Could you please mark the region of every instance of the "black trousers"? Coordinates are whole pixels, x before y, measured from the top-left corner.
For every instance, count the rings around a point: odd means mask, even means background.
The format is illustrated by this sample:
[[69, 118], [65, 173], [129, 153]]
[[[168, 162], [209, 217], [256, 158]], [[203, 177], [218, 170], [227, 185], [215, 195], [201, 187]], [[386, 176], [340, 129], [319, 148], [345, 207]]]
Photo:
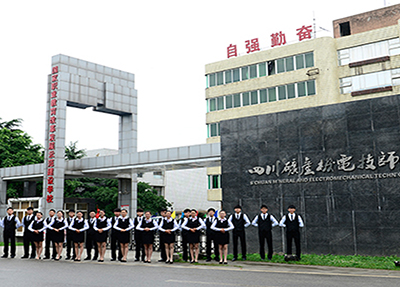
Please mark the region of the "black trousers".
[[240, 238], [241, 245], [242, 257], [246, 257], [247, 251], [246, 244], [246, 240], [245, 231], [239, 231], [237, 232], [233, 231], [233, 257], [236, 258], [238, 257], [238, 239]]
[[188, 247], [187, 234], [182, 232], [182, 259], [185, 261], [189, 260], [188, 259]]
[[28, 230], [24, 232], [23, 237], [24, 253], [24, 257], [29, 257], [29, 244], [31, 244], [31, 257], [35, 257], [36, 255], [36, 250], [35, 245], [33, 239], [33, 235], [31, 231]]
[[47, 230], [47, 232], [45, 240], [45, 256], [46, 258], [50, 258], [50, 243], [51, 241], [52, 245], [52, 256], [51, 258], [55, 258], [56, 257], [56, 253], [55, 242], [53, 240], [53, 233], [52, 235], [51, 231]]
[[300, 236], [300, 232], [298, 231], [288, 231], [286, 232], [287, 246], [287, 254], [292, 254], [292, 241], [294, 240], [296, 248], [296, 254], [299, 259], [301, 255]]
[[259, 239], [260, 255], [262, 259], [265, 259], [265, 241], [267, 242], [268, 250], [268, 259], [271, 260], [273, 255], [272, 233], [271, 231], [270, 231], [263, 230], [259, 231]]
[[215, 260], [219, 261], [219, 251], [217, 243], [216, 245], [215, 237], [215, 233], [209, 233], [208, 235], [207, 233], [206, 246], [206, 252], [207, 260], [211, 260], [211, 253], [212, 248], [211, 247], [213, 241], [214, 248]]
[[97, 258], [98, 256], [98, 252], [97, 243], [95, 239], [95, 233], [87, 233], [86, 236], [86, 243], [87, 257], [91, 258], [91, 252], [94, 247], [94, 257], [92, 258]]
[[111, 255], [112, 259], [116, 260], [117, 258], [116, 252], [118, 249], [118, 260], [120, 260], [122, 259], [122, 255], [121, 255], [119, 243], [117, 238], [117, 234], [118, 233], [114, 232], [112, 233], [111, 234]]
[[[143, 240], [143, 234], [141, 231], [137, 230], [136, 229], [134, 233], [135, 247], [135, 258], [136, 260], [140, 260], [140, 257], [142, 261], [146, 260], [145, 259], [145, 256]], [[141, 256], [140, 256], [140, 252], [143, 255]]]
[[16, 254], [16, 250], [15, 235], [15, 231], [13, 232], [3, 232], [4, 244], [4, 255], [7, 256], [8, 256], [9, 252], [8, 253], [9, 247], [9, 241], [11, 244], [11, 256], [15, 256]]
[[164, 233], [163, 232], [159, 232], [160, 244], [161, 260], [166, 261], [167, 259], [165, 247]]
[[75, 251], [73, 240], [73, 232], [67, 231], [66, 240], [66, 257], [69, 258], [70, 258], [71, 252], [71, 248], [73, 254], [72, 258], [75, 259], [76, 256]]

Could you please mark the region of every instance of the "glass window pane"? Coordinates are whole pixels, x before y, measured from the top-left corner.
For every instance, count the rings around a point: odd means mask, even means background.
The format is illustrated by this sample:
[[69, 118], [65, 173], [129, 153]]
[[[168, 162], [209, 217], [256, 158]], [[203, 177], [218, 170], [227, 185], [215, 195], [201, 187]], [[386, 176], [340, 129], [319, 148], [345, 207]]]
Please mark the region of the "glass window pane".
[[295, 90], [295, 84], [288, 84], [287, 87], [287, 98], [290, 99], [294, 98], [296, 97]]
[[288, 57], [286, 58], [285, 59], [286, 69], [287, 73], [289, 71], [293, 71], [294, 69], [294, 64], [293, 57]]
[[314, 65], [314, 63], [313, 52], [312, 52], [305, 54], [305, 56], [306, 68], [311, 67], [315, 66]]
[[252, 78], [256, 78], [257, 76], [257, 65], [251, 65], [250, 68], [250, 76], [251, 80]]
[[209, 88], [209, 77], [210, 76], [206, 75], [206, 88]]
[[240, 81], [240, 72], [238, 67], [237, 69], [233, 69], [233, 82], [237, 82]]
[[218, 72], [217, 75], [217, 85], [222, 85], [224, 84], [223, 79], [223, 72]]
[[225, 101], [226, 109], [229, 109], [233, 107], [233, 96], [231, 95], [229, 95], [225, 97]]
[[212, 137], [217, 136], [217, 125], [214, 123], [210, 125], [210, 136]]
[[311, 80], [313, 81], [308, 81], [307, 84], [307, 94], [310, 95], [314, 95], [316, 94], [315, 85], [315, 80]]
[[296, 69], [300, 69], [304, 68], [304, 54], [300, 54], [302, 55], [296, 55]]
[[231, 70], [227, 70], [226, 72], [225, 70], [225, 84], [231, 83], [232, 81], [232, 72]]
[[252, 91], [251, 94], [251, 105], [259, 104], [258, 103], [258, 92], [256, 91]]
[[244, 92], [246, 93], [242, 93], [242, 105], [245, 106], [249, 105], [250, 103], [250, 99], [249, 92]]
[[268, 61], [268, 75], [274, 75], [276, 73], [275, 62], [276, 61]]
[[304, 82], [299, 82], [301, 83], [297, 83], [298, 97], [301, 97], [306, 96], [306, 83]]
[[211, 112], [216, 110], [216, 99], [214, 98], [212, 99], [210, 99], [209, 102], [209, 109]]
[[266, 89], [262, 89], [261, 91], [260, 89], [260, 103], [264, 103], [268, 101], [267, 95], [267, 91]]
[[224, 97], [218, 97], [217, 100], [217, 109], [219, 110], [223, 110], [224, 108]]
[[276, 101], [276, 89], [275, 87], [273, 88], [269, 88], [268, 91], [268, 101], [271, 102]]
[[234, 101], [234, 105], [235, 109], [236, 107], [240, 107], [241, 105], [241, 99], [240, 94], [235, 94], [233, 95]]
[[276, 59], [277, 67], [277, 73], [281, 73], [286, 71], [285, 70], [284, 59], [278, 59], [277, 61]]
[[211, 74], [210, 73], [209, 78], [210, 87], [212, 87], [216, 85], [216, 76], [215, 74]]
[[261, 63], [258, 65], [259, 69], [259, 77], [267, 76], [266, 75], [266, 63], [264, 62], [265, 63]]
[[286, 98], [286, 87], [284, 86], [279, 86], [278, 89], [279, 100], [285, 100]]
[[248, 66], [244, 67], [241, 68], [242, 80], [246, 80], [249, 79], [249, 70]]

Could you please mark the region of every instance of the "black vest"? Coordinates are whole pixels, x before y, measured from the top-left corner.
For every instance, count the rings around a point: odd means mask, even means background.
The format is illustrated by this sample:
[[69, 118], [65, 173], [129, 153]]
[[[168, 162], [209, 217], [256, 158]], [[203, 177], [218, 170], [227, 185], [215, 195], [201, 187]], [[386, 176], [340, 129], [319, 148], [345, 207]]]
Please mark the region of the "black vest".
[[115, 231], [116, 232], [118, 231], [114, 229], [114, 225], [116, 221], [115, 217], [114, 215], [111, 219], [111, 226], [112, 224], [111, 233], [112, 235]]
[[93, 234], [91, 235], [95, 234], [94, 225], [94, 224], [96, 220], [96, 218], [93, 218], [93, 223], [91, 223], [92, 218], [89, 218], [88, 221], [89, 229], [87, 231], [88, 234]]
[[100, 220], [100, 218], [98, 218], [96, 223], [96, 227], [99, 229], [103, 229], [107, 227], [107, 219], [106, 219], [103, 221]]
[[[214, 222], [212, 222], [210, 217], [208, 217], [207, 219], [206, 217], [205, 224], [207, 228], [206, 231], [207, 234], [211, 234], [215, 232], [215, 231], [211, 229], [212, 223]], [[214, 221], [217, 220], [214, 216]]]
[[73, 226], [72, 227], [78, 230], [82, 229], [83, 227], [84, 229], [85, 222], [84, 218], [80, 223], [77, 218], [76, 218]]
[[125, 220], [123, 220], [120, 218], [119, 217], [117, 226], [122, 229], [124, 229], [128, 228], [130, 223], [129, 221], [129, 217], [125, 217]]
[[39, 221], [39, 222], [35, 220], [32, 225], [32, 229], [35, 230], [41, 230], [44, 226], [44, 220]]
[[244, 226], [245, 224], [244, 216], [242, 212], [240, 215], [238, 220], [236, 217], [236, 213], [232, 215], [232, 222], [235, 228], [234, 229], [235, 232], [240, 232], [245, 230]]
[[285, 226], [286, 224], [286, 231], [289, 232], [295, 232], [300, 230], [299, 225], [299, 220], [297, 213], [296, 213], [293, 221], [290, 220], [289, 214], [286, 215]]
[[174, 227], [174, 221], [172, 218], [171, 222], [167, 222], [167, 219], [163, 219], [163, 223], [162, 228], [165, 230], [172, 230]]
[[[52, 219], [52, 218], [48, 217], [47, 219], [46, 217], [46, 224], [49, 225], [51, 223]], [[56, 232], [50, 229], [48, 229], [46, 230], [47, 234], [51, 234]], [[56, 217], [52, 217], [54, 218]]]
[[[68, 217], [67, 219], [68, 227], [70, 226], [74, 219], [75, 218]], [[74, 232], [68, 228], [67, 227], [67, 234], [71, 234]]]
[[8, 214], [4, 219], [4, 232], [7, 233], [11, 234], [15, 234], [16, 226], [15, 215], [13, 215], [11, 216], [11, 220], [8, 220]]
[[153, 220], [152, 220], [148, 223], [147, 223], [145, 218], [143, 218], [142, 222], [141, 220], [141, 225], [140, 227], [144, 229], [145, 228], [153, 228], [155, 226]]
[[[181, 230], [182, 235], [187, 235], [189, 231], [186, 230], [182, 228], [182, 232]], [[179, 222], [180, 226], [181, 226], [185, 220], [186, 217], [182, 218], [181, 217], [180, 224]]]
[[229, 227], [228, 220], [224, 220], [223, 222], [219, 219], [218, 219], [215, 227], [217, 228], [221, 228], [225, 229]]
[[34, 222], [35, 217], [32, 213], [31, 218], [29, 221], [28, 216], [27, 214], [23, 219], [24, 229], [24, 233], [29, 232], [31, 232], [28, 228], [32, 222], [33, 220]]
[[262, 216], [263, 215], [259, 214], [257, 224], [258, 222], [258, 227], [259, 231], [271, 231], [272, 229], [272, 224], [270, 215], [269, 213], [263, 221]]
[[64, 227], [65, 223], [63, 219], [60, 223], [60, 221], [57, 220], [59, 219], [55, 219], [52, 225], [52, 227], [56, 229], [60, 229], [60, 228]]
[[140, 221], [144, 219], [144, 217], [139, 217], [137, 216], [134, 220], [134, 229], [135, 227], [135, 230], [138, 225]]
[[193, 221], [191, 218], [189, 218], [186, 226], [191, 229], [192, 228], [196, 228], [200, 226], [201, 225], [199, 219], [200, 218], [195, 218], [197, 219]]

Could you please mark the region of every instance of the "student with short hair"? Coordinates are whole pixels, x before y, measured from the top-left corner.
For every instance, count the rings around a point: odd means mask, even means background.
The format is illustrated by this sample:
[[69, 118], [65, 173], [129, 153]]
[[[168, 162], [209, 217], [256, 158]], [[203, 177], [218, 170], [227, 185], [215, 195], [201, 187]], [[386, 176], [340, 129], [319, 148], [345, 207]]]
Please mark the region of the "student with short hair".
[[229, 220], [234, 226], [235, 227], [232, 233], [233, 241], [233, 257], [232, 261], [236, 261], [238, 258], [238, 241], [240, 238], [242, 253], [242, 260], [246, 260], [247, 249], [246, 242], [246, 237], [245, 228], [247, 228], [251, 224], [246, 214], [242, 213], [242, 208], [240, 205], [236, 205], [234, 208], [235, 213], [230, 216]]
[[0, 226], [3, 227], [4, 251], [4, 255], [0, 258], [7, 258], [9, 253], [8, 251], [9, 249], [9, 242], [11, 245], [11, 252], [10, 257], [14, 258], [16, 254], [16, 243], [15, 241], [16, 229], [20, 227], [21, 225], [20, 221], [16, 215], [14, 215], [14, 210], [12, 207], [8, 207], [7, 210], [7, 216], [4, 217], [0, 222]]
[[[160, 257], [162, 257], [157, 261], [162, 262], [166, 262], [167, 258], [166, 252], [164, 247], [163, 249], [164, 244], [165, 246], [165, 241], [164, 236], [166, 235], [162, 232], [159, 232], [160, 253]], [[163, 219], [165, 219], [167, 211], [168, 210], [164, 208], [160, 212], [161, 219], [160, 217], [157, 223], [159, 227], [160, 226], [162, 222]]]
[[98, 250], [96, 240], [95, 238], [96, 232], [94, 229], [94, 225], [96, 220], [96, 212], [92, 209], [89, 214], [88, 224], [89, 226], [88, 230], [86, 232], [86, 245], [87, 257], [83, 260], [91, 260], [91, 253], [93, 248], [94, 250], [94, 255], [93, 260], [97, 260], [98, 256]]
[[104, 262], [104, 258], [106, 250], [106, 244], [108, 232], [107, 231], [112, 228], [111, 224], [107, 219], [105, 216], [105, 212], [104, 210], [100, 210], [99, 214], [100, 214], [99, 218], [95, 219], [94, 225], [94, 229], [96, 233], [95, 236], [97, 243], [98, 248], [99, 258], [98, 262]]
[[145, 214], [145, 218], [141, 221], [141, 223], [137, 228], [138, 230], [143, 231], [143, 237], [142, 237], [145, 250], [146, 258], [147, 259], [143, 262], [146, 263], [151, 263], [151, 259], [153, 251], [154, 238], [154, 234], [158, 227], [157, 221], [152, 219], [151, 216], [151, 212], [146, 210]]
[[234, 229], [233, 223], [226, 219], [226, 212], [222, 209], [219, 213], [219, 218], [215, 221], [213, 223], [211, 227], [211, 229], [212, 229], [217, 232], [216, 237], [216, 241], [218, 245], [219, 250], [220, 258], [219, 264], [227, 264], [227, 253], [229, 241], [229, 231]]
[[271, 260], [273, 255], [272, 232], [272, 228], [279, 224], [275, 217], [271, 214], [268, 213], [268, 207], [264, 204], [260, 207], [261, 213], [255, 216], [252, 222], [252, 226], [258, 227], [259, 243], [260, 256], [262, 260], [265, 260], [265, 241], [267, 242], [268, 250], [268, 260]]
[[183, 211], [182, 217], [180, 220], [179, 224], [181, 233], [182, 241], [182, 259], [186, 262], [188, 259], [188, 244], [187, 239], [188, 231], [182, 228], [182, 226], [186, 217], [186, 219], [190, 217], [190, 208], [189, 210], [188, 208]]
[[215, 260], [219, 262], [219, 254], [218, 245], [216, 242], [216, 231], [212, 229], [211, 228], [212, 224], [218, 219], [215, 216], [215, 212], [216, 212], [214, 208], [210, 208], [206, 211], [208, 215], [205, 221], [206, 229], [206, 253], [207, 259], [206, 257], [206, 262], [210, 262], [211, 260], [211, 256], [212, 244], [213, 242], [214, 248]]
[[143, 231], [138, 230], [137, 228], [141, 223], [144, 217], [144, 212], [142, 208], [138, 208], [137, 211], [137, 216], [133, 219], [134, 227], [134, 231], [135, 251], [135, 260], [136, 262], [141, 260], [145, 262], [145, 255], [143, 241], [142, 236], [143, 238]]
[[33, 221], [31, 223], [28, 228], [32, 233], [32, 239], [34, 242], [36, 249], [36, 258], [34, 259], [38, 260], [41, 258], [41, 254], [43, 250], [44, 232], [45, 228], [46, 230], [46, 225], [45, 225], [42, 212], [38, 211], [40, 212], [37, 212], [35, 217]]
[[52, 221], [48, 226], [48, 229], [54, 231], [53, 238], [55, 245], [57, 254], [55, 258], [53, 259], [57, 261], [61, 259], [61, 255], [62, 253], [65, 235], [64, 232], [65, 229], [68, 228], [68, 224], [66, 219], [64, 219], [64, 212], [60, 210], [57, 213], [57, 217], [54, 217]]
[[113, 227], [114, 229], [118, 231], [117, 237], [120, 244], [120, 250], [122, 254], [121, 262], [127, 262], [127, 258], [129, 247], [130, 236], [130, 232], [129, 231], [134, 228], [133, 222], [132, 219], [127, 216], [128, 212], [126, 209], [122, 209], [121, 214], [118, 218]]
[[294, 205], [288, 205], [288, 211], [289, 213], [283, 216], [279, 224], [282, 227], [286, 228], [286, 232], [287, 250], [286, 254], [291, 256], [292, 252], [292, 242], [295, 241], [297, 261], [301, 259], [301, 255], [300, 232], [300, 228], [304, 227], [304, 223], [300, 215], [295, 213], [296, 209]]
[[118, 260], [120, 261], [122, 257], [120, 248], [119, 247], [120, 244], [119, 244], [117, 236], [118, 232], [118, 231], [114, 229], [115, 222], [116, 222], [118, 218], [121, 214], [121, 209], [119, 208], [115, 208], [114, 211], [114, 216], [108, 219], [112, 227], [110, 230], [111, 230], [110, 238], [111, 252], [111, 261], [116, 261], [117, 257], [117, 248], [118, 250]]
[[187, 240], [189, 244], [190, 250], [191, 259], [191, 263], [198, 263], [199, 246], [200, 238], [200, 230], [206, 227], [203, 220], [197, 216], [198, 212], [194, 209], [192, 209], [191, 212], [191, 217], [185, 219], [182, 225], [182, 228], [188, 231]]
[[[70, 260], [71, 258], [71, 248], [72, 250], [72, 259], [74, 260], [76, 257], [75, 250], [73, 242], [73, 236], [74, 232], [68, 228], [67, 227], [66, 238], [66, 260]], [[74, 209], [70, 209], [68, 212], [68, 216], [67, 221], [68, 226], [70, 226], [75, 217], [75, 211]]]
[[[25, 259], [30, 257], [31, 259], [35, 258], [36, 250], [35, 244], [33, 240], [33, 234], [28, 228], [33, 221], [34, 221], [35, 217], [33, 213], [33, 207], [28, 207], [26, 211], [26, 215], [23, 218], [21, 223], [24, 228], [23, 236], [24, 254], [24, 255], [20, 258]], [[31, 254], [29, 257], [29, 245], [31, 245]]]
[[50, 243], [52, 246], [52, 255], [51, 259], [57, 258], [56, 257], [56, 249], [54, 239], [53, 241], [54, 235], [54, 231], [50, 229], [47, 229], [50, 223], [51, 223], [55, 216], [56, 211], [54, 209], [50, 209], [49, 212], [49, 217], [46, 218], [45, 222], [44, 222], [46, 226], [45, 243], [45, 252], [44, 259], [50, 259]]
[[74, 244], [75, 248], [76, 257], [73, 261], [81, 261], [81, 256], [83, 252], [84, 234], [85, 232], [89, 227], [87, 220], [83, 218], [83, 212], [79, 210], [76, 214], [76, 218], [74, 219], [69, 227], [69, 229], [73, 231], [74, 232], [73, 237]]
[[160, 232], [164, 234], [164, 246], [160, 246], [160, 248], [164, 247], [166, 254], [166, 259], [165, 263], [173, 264], [174, 242], [175, 244], [175, 232], [179, 227], [179, 226], [176, 222], [171, 216], [171, 211], [167, 211], [166, 213], [166, 217], [161, 221], [161, 225], [159, 227]]

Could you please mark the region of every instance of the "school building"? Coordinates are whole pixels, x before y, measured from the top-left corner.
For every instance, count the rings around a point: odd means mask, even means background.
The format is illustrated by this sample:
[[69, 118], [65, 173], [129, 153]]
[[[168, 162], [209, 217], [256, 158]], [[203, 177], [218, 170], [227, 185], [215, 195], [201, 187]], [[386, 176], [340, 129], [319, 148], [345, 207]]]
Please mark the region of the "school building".
[[[237, 203], [243, 205], [243, 211], [253, 218], [262, 203], [267, 204], [271, 213], [279, 219], [285, 212], [289, 204], [294, 204], [305, 220], [305, 226], [302, 231], [302, 247], [305, 252], [316, 253], [385, 255], [400, 254], [398, 239], [400, 232], [397, 219], [400, 215], [397, 205], [400, 200], [398, 189], [400, 173], [400, 115], [399, 105], [400, 83], [400, 5], [395, 5], [333, 21], [334, 37], [313, 38], [312, 26], [306, 27], [296, 44], [286, 44], [281, 34], [271, 49], [238, 56], [232, 50], [232, 45], [227, 49], [228, 59], [206, 65], [205, 70], [207, 85], [205, 94], [207, 103], [206, 123], [208, 128], [207, 143], [221, 143], [221, 166], [207, 169], [209, 180], [208, 200], [220, 200], [224, 208], [230, 212]], [[283, 230], [276, 227], [273, 232], [275, 251], [285, 251]], [[258, 252], [258, 240], [256, 228], [249, 228], [247, 235], [250, 252]]]

